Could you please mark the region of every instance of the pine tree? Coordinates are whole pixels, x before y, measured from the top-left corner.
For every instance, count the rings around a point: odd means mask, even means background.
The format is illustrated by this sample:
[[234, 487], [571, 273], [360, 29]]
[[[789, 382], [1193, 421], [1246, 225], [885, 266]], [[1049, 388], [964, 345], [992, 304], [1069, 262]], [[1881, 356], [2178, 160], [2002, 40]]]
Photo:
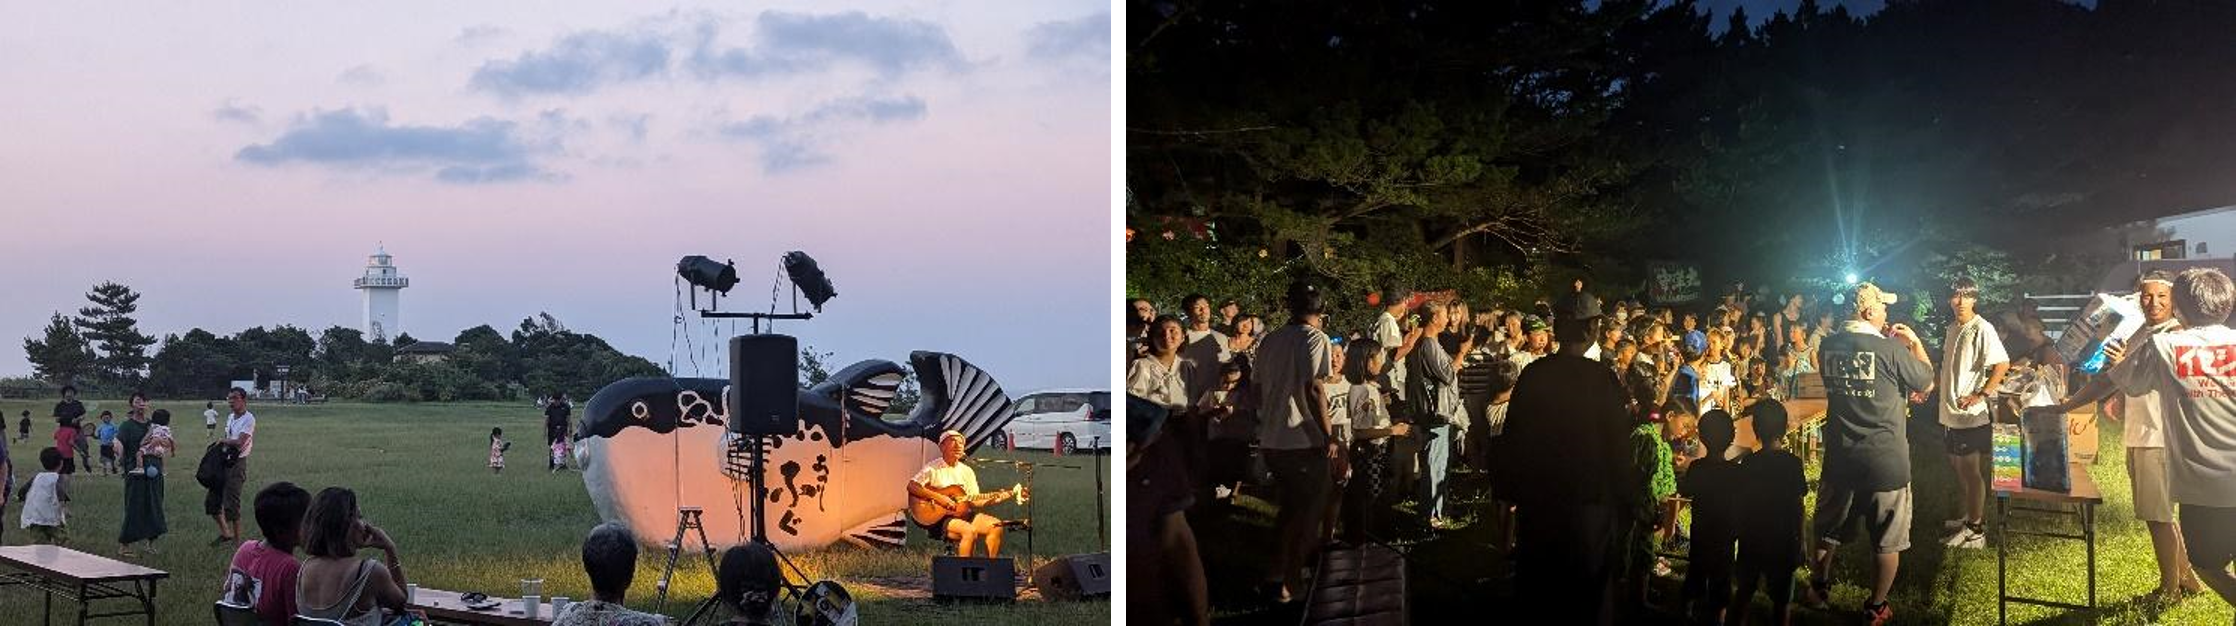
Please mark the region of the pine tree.
[[94, 363], [94, 372], [102, 381], [129, 385], [138, 383], [150, 360], [146, 350], [157, 342], [154, 337], [139, 332], [133, 315], [137, 310], [138, 293], [123, 285], [104, 281], [85, 296], [94, 305], [81, 308], [75, 323], [84, 339], [98, 349], [99, 354]]
[[93, 373], [95, 356], [86, 339], [79, 334], [69, 319], [56, 311], [45, 331], [43, 339], [25, 338], [24, 345], [28, 360], [33, 366], [37, 377], [57, 385], [75, 384], [80, 378]]

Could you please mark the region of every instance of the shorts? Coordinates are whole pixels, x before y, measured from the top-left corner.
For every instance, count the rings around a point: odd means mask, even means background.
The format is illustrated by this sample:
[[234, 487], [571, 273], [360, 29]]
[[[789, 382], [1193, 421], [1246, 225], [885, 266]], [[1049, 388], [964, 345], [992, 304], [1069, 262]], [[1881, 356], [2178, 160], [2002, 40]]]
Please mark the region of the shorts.
[[1273, 475], [1273, 484], [1277, 490], [1276, 503], [1279, 508], [1279, 517], [1287, 518], [1292, 515], [1319, 514], [1327, 510], [1327, 499], [1332, 491], [1333, 484], [1330, 476], [1331, 464], [1324, 448], [1309, 448], [1298, 450], [1262, 450], [1267, 467]]
[[216, 516], [222, 514], [228, 521], [240, 521], [240, 499], [246, 471], [246, 458], [238, 460], [226, 470], [225, 480], [221, 488], [208, 490], [205, 499], [205, 515]]
[[2179, 509], [2181, 530], [2188, 552], [2189, 563], [2196, 569], [2210, 571], [2227, 571], [2231, 563], [2236, 561], [2236, 507], [2211, 507], [2185, 503]]
[[2132, 486], [2134, 515], [2138, 521], [2172, 523], [2176, 521], [2175, 507], [2171, 498], [2166, 448], [2148, 448], [2128, 447], [2127, 452], [2127, 472]]
[[103, 446], [100, 451], [100, 455], [104, 463], [110, 463], [115, 461], [117, 459], [115, 450], [107, 446]]
[[1946, 428], [1945, 441], [1948, 454], [1955, 456], [1992, 453], [1992, 429], [1990, 425], [1983, 425], [1972, 428]]
[[1812, 523], [1817, 537], [1824, 543], [1834, 546], [1842, 544], [1855, 524], [1862, 524], [1877, 554], [1898, 553], [1909, 548], [1912, 516], [1912, 497], [1909, 485], [1896, 490], [1871, 492], [1854, 490], [1829, 481], [1821, 484]]
[[[1736, 581], [1742, 586], [1759, 581], [1761, 584], [1759, 588], [1772, 603], [1782, 605], [1792, 602], [1797, 563], [1770, 563], [1757, 561], [1739, 560], [1736, 565]], [[1750, 598], [1740, 598], [1732, 601], [1744, 605]]]

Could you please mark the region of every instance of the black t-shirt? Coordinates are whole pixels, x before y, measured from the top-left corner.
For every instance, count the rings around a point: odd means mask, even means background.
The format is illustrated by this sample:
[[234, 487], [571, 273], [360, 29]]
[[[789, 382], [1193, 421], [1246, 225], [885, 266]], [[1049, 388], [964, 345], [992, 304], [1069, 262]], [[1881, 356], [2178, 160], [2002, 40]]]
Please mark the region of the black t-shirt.
[[1732, 543], [1737, 539], [1744, 495], [1739, 463], [1722, 460], [1719, 455], [1710, 455], [1692, 463], [1678, 482], [1679, 493], [1691, 499], [1693, 512], [1692, 545], [1696, 555], [1729, 559]]
[[571, 414], [571, 410], [565, 401], [553, 401], [547, 405], [545, 412], [547, 435], [554, 437], [559, 436], [565, 432], [568, 420]]
[[1563, 506], [1622, 503], [1645, 487], [1633, 461], [1630, 435], [1633, 428], [1625, 397], [1614, 373], [1605, 364], [1578, 356], [1555, 354], [1538, 359], [1524, 369], [1513, 392], [1503, 433], [1493, 440], [1495, 490], [1520, 505]]
[[1867, 491], [1892, 491], [1910, 483], [1910, 461], [1905, 427], [1909, 393], [1927, 388], [1934, 380], [1929, 366], [1913, 356], [1899, 341], [1880, 335], [1844, 330], [1825, 338], [1819, 352], [1823, 362], [1820, 366], [1827, 396], [1827, 418], [1824, 428], [1825, 453], [1823, 480]]
[[1753, 453], [1739, 466], [1746, 515], [1741, 518], [1739, 555], [1742, 561], [1775, 565], [1797, 565], [1802, 559], [1803, 501], [1807, 491], [1802, 461], [1794, 455], [1782, 450]]
[[57, 419], [58, 425], [76, 427], [86, 411], [81, 402], [74, 400], [67, 400], [56, 403], [53, 414]]

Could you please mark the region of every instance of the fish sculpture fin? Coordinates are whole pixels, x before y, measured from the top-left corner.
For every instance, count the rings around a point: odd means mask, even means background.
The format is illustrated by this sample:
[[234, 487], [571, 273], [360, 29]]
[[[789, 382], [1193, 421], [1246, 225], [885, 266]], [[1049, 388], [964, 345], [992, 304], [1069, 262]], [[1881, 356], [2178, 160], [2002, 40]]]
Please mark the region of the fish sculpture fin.
[[1011, 402], [991, 374], [952, 354], [916, 350], [910, 354], [910, 362], [918, 379], [922, 397], [906, 421], [919, 429], [920, 437], [935, 438], [944, 431], [955, 430], [964, 433], [969, 450], [975, 450], [1012, 419]]
[[905, 545], [908, 532], [908, 523], [901, 513], [895, 512], [891, 517], [872, 521], [847, 531], [843, 536], [846, 541], [865, 548], [897, 549]]

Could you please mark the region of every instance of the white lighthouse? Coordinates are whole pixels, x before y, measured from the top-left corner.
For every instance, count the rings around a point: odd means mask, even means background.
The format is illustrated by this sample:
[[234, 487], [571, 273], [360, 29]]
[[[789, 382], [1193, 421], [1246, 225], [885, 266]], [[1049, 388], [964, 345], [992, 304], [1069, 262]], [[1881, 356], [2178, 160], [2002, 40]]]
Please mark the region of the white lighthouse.
[[367, 341], [387, 342], [404, 333], [400, 316], [400, 291], [409, 285], [408, 279], [397, 270], [383, 244], [369, 258], [363, 276], [353, 281], [353, 287], [364, 293], [364, 313], [362, 331]]

